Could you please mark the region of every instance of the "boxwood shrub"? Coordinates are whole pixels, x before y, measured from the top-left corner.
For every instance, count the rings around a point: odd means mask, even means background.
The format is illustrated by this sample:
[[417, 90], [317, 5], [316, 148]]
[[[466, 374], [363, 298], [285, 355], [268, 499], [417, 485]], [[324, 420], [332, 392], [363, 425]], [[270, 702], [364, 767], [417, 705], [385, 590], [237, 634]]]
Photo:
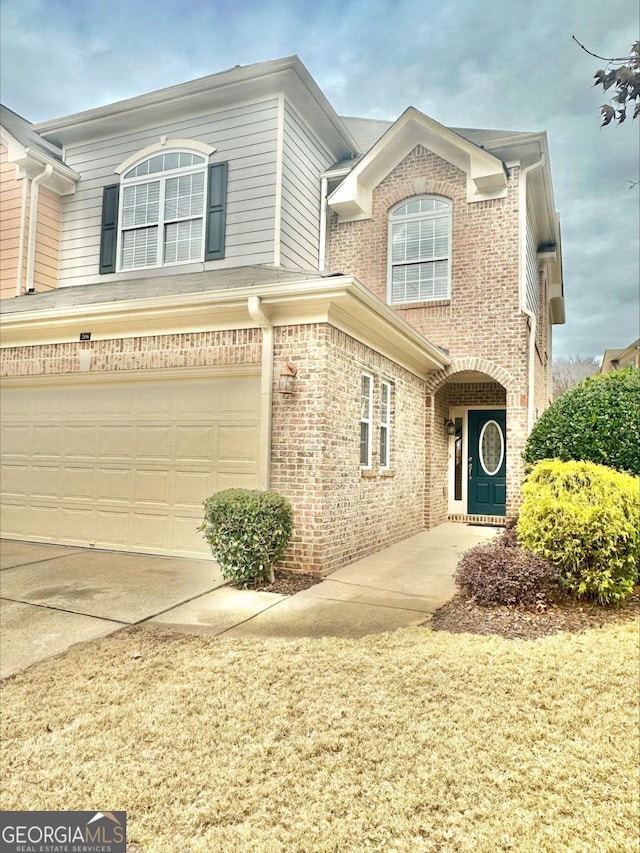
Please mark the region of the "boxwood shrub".
[[640, 474], [640, 371], [631, 367], [592, 376], [568, 391], [547, 408], [535, 425], [527, 441], [523, 455], [526, 462], [534, 463], [543, 459], [582, 460], [604, 465], [622, 471]]
[[606, 604], [618, 603], [631, 594], [638, 579], [638, 559], [640, 555], [640, 495], [638, 478], [589, 462], [543, 460], [534, 467], [523, 485], [523, 500], [519, 515], [518, 534], [521, 545], [552, 562], [559, 569], [561, 585], [577, 598], [588, 597]]
[[243, 586], [262, 580], [273, 581], [275, 564], [284, 554], [293, 532], [293, 512], [290, 502], [283, 496], [275, 492], [243, 489], [225, 489], [204, 500], [204, 520], [200, 527], [225, 578]]

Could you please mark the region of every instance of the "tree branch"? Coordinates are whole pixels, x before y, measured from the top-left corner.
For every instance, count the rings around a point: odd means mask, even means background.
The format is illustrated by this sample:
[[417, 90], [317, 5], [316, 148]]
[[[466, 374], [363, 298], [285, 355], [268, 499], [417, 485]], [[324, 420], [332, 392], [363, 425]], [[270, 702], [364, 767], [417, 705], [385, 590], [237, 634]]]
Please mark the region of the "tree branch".
[[624, 57], [610, 58], [604, 57], [594, 53], [586, 48], [573, 34], [572, 39], [588, 54], [603, 61], [608, 62], [628, 62], [632, 57], [628, 56]]

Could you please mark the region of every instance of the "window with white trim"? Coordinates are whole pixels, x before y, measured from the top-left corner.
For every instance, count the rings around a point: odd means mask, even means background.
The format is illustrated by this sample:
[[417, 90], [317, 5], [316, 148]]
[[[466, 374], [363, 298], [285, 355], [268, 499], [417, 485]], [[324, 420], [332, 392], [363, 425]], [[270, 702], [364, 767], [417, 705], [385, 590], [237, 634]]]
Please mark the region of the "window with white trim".
[[390, 427], [391, 405], [391, 386], [389, 382], [382, 381], [380, 385], [379, 442], [379, 465], [383, 468], [388, 468], [390, 464]]
[[118, 256], [118, 269], [125, 270], [148, 268], [204, 260], [207, 160], [202, 154], [186, 151], [166, 151], [146, 158], [123, 174], [121, 181]]
[[451, 210], [450, 201], [439, 197], [424, 196], [410, 199], [394, 207], [389, 215], [388, 258], [389, 300], [391, 304], [431, 301], [450, 298]]
[[360, 428], [360, 466], [363, 468], [371, 468], [372, 446], [372, 425], [373, 403], [373, 376], [363, 373], [361, 385], [361, 405]]

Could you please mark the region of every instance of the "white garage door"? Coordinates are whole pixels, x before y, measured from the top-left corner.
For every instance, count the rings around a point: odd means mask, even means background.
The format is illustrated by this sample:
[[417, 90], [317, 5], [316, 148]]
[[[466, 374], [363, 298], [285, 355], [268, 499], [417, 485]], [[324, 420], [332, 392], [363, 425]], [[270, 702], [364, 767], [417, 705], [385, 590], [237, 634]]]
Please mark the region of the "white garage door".
[[260, 379], [258, 374], [203, 375], [184, 371], [169, 378], [121, 374], [107, 378], [75, 378], [4, 382], [0, 412], [2, 420], [2, 535], [11, 538], [159, 554], [202, 557], [210, 552], [197, 528], [202, 520], [202, 500], [216, 491], [233, 486], [256, 488], [258, 484]]

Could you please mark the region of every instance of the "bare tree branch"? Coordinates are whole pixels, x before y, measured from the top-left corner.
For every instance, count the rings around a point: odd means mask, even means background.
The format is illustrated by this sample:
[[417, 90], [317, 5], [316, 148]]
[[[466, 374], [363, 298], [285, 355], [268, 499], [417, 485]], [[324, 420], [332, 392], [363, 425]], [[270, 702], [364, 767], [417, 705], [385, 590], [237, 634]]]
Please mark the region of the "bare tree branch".
[[574, 36], [576, 35], [572, 35], [572, 39], [588, 54], [594, 57], [602, 60], [609, 63], [612, 62], [628, 62], [631, 58], [630, 56], [609, 58], [601, 56], [591, 51]]

